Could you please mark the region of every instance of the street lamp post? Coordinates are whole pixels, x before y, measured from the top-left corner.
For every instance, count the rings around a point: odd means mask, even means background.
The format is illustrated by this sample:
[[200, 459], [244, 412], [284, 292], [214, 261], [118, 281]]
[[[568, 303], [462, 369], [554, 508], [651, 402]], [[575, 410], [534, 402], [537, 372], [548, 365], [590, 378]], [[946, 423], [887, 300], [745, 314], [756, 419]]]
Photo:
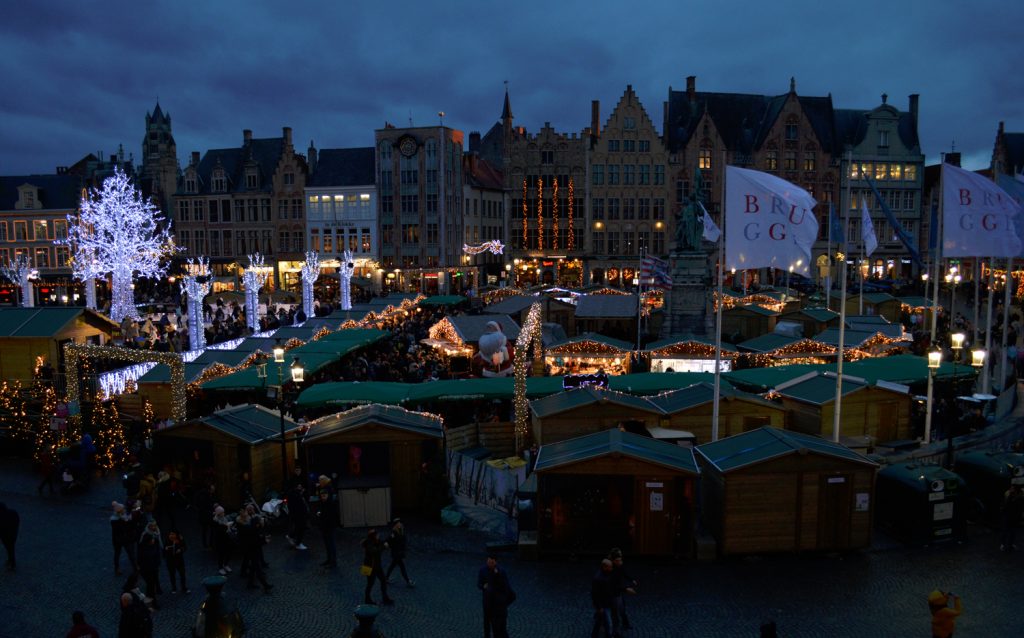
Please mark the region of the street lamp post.
[[949, 284], [951, 289], [949, 329], [952, 330], [954, 327], [953, 323], [955, 318], [955, 299], [956, 287], [961, 281], [961, 275], [953, 268], [945, 276], [945, 281]]
[[[953, 373], [950, 393], [951, 405], [956, 399], [957, 362], [959, 363], [966, 335], [961, 332], [950, 334], [951, 346], [954, 350]], [[948, 422], [946, 435], [947, 439], [947, 468], [952, 469], [954, 461], [954, 438], [959, 432], [960, 420]], [[976, 368], [983, 366], [986, 354], [984, 349], [976, 348], [972, 351], [971, 365]]]
[[[274, 363], [278, 364], [277, 407], [279, 414], [279, 419], [281, 446], [282, 481], [282, 490], [286, 490], [288, 481], [287, 444], [284, 413], [285, 402], [284, 397], [284, 387], [285, 379], [283, 374], [285, 358], [285, 351], [279, 339], [272, 350]], [[295, 357], [290, 367], [290, 380], [296, 384], [302, 383], [304, 379], [304, 370], [298, 357]], [[266, 379], [266, 364], [260, 364], [257, 374], [261, 378]]]
[[927, 358], [927, 363], [929, 375], [928, 379], [926, 409], [925, 421], [924, 444], [926, 445], [931, 442], [931, 431], [933, 412], [934, 382], [935, 375], [941, 363], [942, 353], [939, 349], [928, 351]]

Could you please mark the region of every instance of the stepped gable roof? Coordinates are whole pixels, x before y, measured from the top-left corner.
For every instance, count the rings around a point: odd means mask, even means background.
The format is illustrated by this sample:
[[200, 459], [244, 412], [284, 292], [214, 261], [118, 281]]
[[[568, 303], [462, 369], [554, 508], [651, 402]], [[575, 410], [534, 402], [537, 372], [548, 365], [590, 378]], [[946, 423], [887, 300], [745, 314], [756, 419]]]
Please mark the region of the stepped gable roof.
[[1005, 153], [1006, 166], [1015, 169], [1018, 167], [1024, 167], [1024, 133], [1004, 133], [1002, 134]]
[[307, 183], [307, 187], [327, 187], [366, 186], [375, 184], [375, 147], [360, 147], [356, 148], [322, 149], [318, 153], [316, 167]]
[[0, 211], [14, 211], [19, 197], [18, 188], [26, 184], [38, 187], [38, 200], [42, 205], [42, 209], [36, 210], [77, 210], [79, 206], [79, 201], [82, 185], [81, 179], [77, 175], [68, 174], [51, 175], [0, 176]]
[[[844, 145], [856, 146], [863, 142], [868, 130], [868, 117], [875, 109], [866, 110], [862, 109], [835, 109], [833, 118], [836, 141], [835, 151], [840, 151]], [[898, 113], [898, 123], [897, 130], [904, 145], [909, 149], [919, 148], [920, 144], [917, 129], [913, 116], [910, 112], [899, 111], [890, 105], [886, 104], [877, 108], [888, 108]]]
[[[198, 194], [210, 194], [213, 182], [213, 170], [219, 166], [224, 170], [227, 181], [227, 192], [272, 192], [273, 188], [272, 178], [277, 168], [284, 146], [284, 137], [252, 139], [249, 144], [240, 147], [208, 150], [201, 160], [196, 170], [198, 181]], [[245, 167], [250, 158], [259, 166], [260, 186], [256, 191], [245, 188]]]

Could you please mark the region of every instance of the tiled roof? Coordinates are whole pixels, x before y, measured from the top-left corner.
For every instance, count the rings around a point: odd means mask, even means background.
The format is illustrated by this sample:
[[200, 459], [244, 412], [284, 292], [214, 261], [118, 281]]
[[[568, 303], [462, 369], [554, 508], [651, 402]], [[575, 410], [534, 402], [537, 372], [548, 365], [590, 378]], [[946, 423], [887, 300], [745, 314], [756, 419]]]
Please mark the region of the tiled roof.
[[[197, 176], [197, 194], [210, 194], [213, 184], [213, 171], [218, 166], [224, 170], [227, 183], [225, 192], [271, 192], [273, 188], [272, 180], [284, 148], [284, 137], [272, 138], [252, 139], [249, 144], [241, 147], [208, 150], [201, 160], [196, 170]], [[250, 158], [258, 164], [259, 180], [259, 187], [256, 191], [246, 188], [245, 167]]]
[[366, 147], [364, 148], [325, 149], [318, 151], [316, 166], [314, 171], [307, 181], [307, 187], [335, 187], [358, 186], [372, 186], [376, 183], [375, 176], [375, 147]]
[[815, 436], [769, 427], [763, 427], [698, 446], [697, 453], [706, 459], [721, 472], [725, 473], [765, 461], [799, 453], [809, 453], [853, 462], [869, 466], [878, 466], [874, 462], [842, 445]]
[[773, 333], [769, 333], [742, 342], [736, 345], [738, 349], [756, 353], [762, 353], [771, 352], [778, 349], [792, 344], [804, 340], [802, 337], [794, 337]]
[[[280, 416], [278, 412], [269, 410], [259, 405], [248, 404], [229, 407], [202, 418], [198, 422], [248, 444], [252, 445], [280, 437]], [[285, 434], [292, 432], [299, 427], [292, 419], [285, 417]], [[172, 431], [191, 425], [188, 423], [182, 423], [163, 430], [159, 430], [158, 434]]]
[[564, 412], [586, 405], [597, 403], [612, 403], [624, 406], [639, 411], [650, 413], [660, 414], [661, 410], [647, 399], [615, 391], [598, 389], [591, 387], [585, 387], [555, 394], [539, 399], [530, 402], [531, 411], [537, 416], [541, 418]]
[[464, 177], [468, 185], [481, 189], [502, 191], [504, 188], [504, 178], [502, 172], [482, 157], [476, 157], [467, 162], [467, 169]]
[[82, 182], [79, 176], [70, 174], [52, 175], [0, 176], [0, 211], [14, 211], [19, 198], [18, 189], [21, 185], [29, 184], [38, 188], [38, 200], [42, 205], [42, 210], [66, 210], [70, 211], [78, 209], [81, 194]]
[[623, 456], [661, 466], [684, 473], [695, 475], [700, 474], [691, 449], [648, 437], [621, 431], [616, 428], [544, 445], [538, 452], [535, 472], [541, 472], [614, 454]]
[[342, 432], [373, 424], [435, 438], [443, 438], [443, 421], [441, 417], [426, 413], [412, 412], [397, 406], [369, 404], [320, 418], [310, 424], [310, 429], [303, 441], [307, 443]]

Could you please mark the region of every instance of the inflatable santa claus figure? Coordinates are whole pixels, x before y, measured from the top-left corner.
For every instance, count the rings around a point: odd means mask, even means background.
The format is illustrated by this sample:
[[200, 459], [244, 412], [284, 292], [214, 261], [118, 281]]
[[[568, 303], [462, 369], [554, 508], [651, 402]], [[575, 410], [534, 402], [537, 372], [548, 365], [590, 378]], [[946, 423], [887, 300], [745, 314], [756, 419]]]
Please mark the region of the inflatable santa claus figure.
[[481, 377], [506, 377], [512, 374], [513, 356], [514, 352], [513, 345], [507, 338], [498, 322], [492, 321], [487, 323], [484, 334], [478, 340], [478, 351], [474, 358], [474, 366], [479, 366]]

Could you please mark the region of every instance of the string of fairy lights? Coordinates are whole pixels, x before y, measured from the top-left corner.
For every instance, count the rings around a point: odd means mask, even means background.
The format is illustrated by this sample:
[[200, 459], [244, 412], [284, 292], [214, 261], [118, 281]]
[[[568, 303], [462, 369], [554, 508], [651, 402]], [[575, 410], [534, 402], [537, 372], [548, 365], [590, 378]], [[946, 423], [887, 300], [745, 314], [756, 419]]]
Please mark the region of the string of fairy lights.
[[554, 248], [558, 249], [559, 237], [559, 212], [558, 208], [559, 204], [559, 199], [558, 195], [559, 191], [559, 186], [557, 178], [553, 180], [552, 205], [552, 244]]
[[[567, 241], [567, 250], [571, 251], [575, 249], [574, 226], [574, 181], [572, 177], [570, 177], [568, 183], [568, 197], [567, 208], [568, 218]], [[581, 281], [582, 279], [582, 271], [581, 273]]]
[[537, 246], [538, 250], [543, 250], [544, 225], [543, 216], [543, 179], [538, 176], [537, 183], [537, 217], [538, 231], [537, 235], [538, 239]]
[[533, 303], [530, 308], [516, 341], [515, 354], [513, 362], [514, 374], [514, 387], [513, 402], [515, 418], [515, 434], [517, 451], [522, 449], [530, 430], [529, 403], [527, 397], [527, 366], [530, 361], [529, 350], [532, 343], [535, 350], [542, 347], [542, 312], [540, 303]]
[[528, 183], [526, 179], [523, 180], [522, 197], [522, 246], [524, 250], [528, 250], [528, 216], [529, 212], [528, 207]]

